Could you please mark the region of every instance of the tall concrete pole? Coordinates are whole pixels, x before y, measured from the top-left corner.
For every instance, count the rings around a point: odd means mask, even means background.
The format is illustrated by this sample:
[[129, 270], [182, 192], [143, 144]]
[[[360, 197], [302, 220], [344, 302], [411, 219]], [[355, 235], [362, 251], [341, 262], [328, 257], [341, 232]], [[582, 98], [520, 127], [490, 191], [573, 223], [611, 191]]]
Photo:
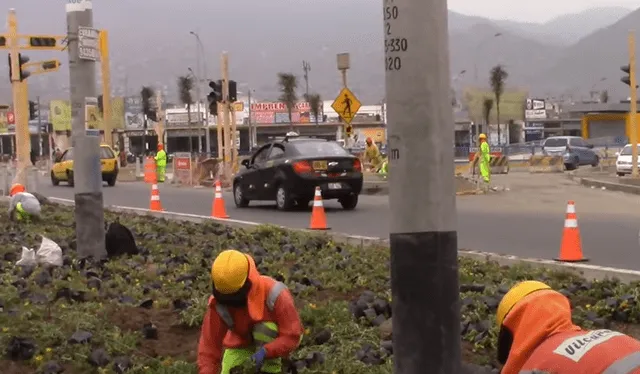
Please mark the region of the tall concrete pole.
[[385, 46], [386, 89], [390, 160], [390, 218], [391, 278], [393, 309], [394, 373], [411, 374], [456, 374], [460, 372], [460, 310], [458, 282], [456, 209], [454, 187], [452, 110], [448, 96], [450, 83], [446, 0], [383, 0]]
[[100, 156], [100, 136], [87, 136], [85, 124], [85, 101], [87, 97], [96, 97], [96, 65], [95, 61], [81, 59], [79, 49], [79, 27], [93, 27], [92, 6], [91, 0], [85, 0], [79, 3], [70, 1], [66, 6], [70, 78], [70, 97], [72, 113], [72, 142], [74, 149], [73, 157], [74, 161], [73, 178], [75, 185], [75, 213], [77, 246], [80, 257], [86, 257], [103, 258], [107, 255], [105, 247], [104, 214]]

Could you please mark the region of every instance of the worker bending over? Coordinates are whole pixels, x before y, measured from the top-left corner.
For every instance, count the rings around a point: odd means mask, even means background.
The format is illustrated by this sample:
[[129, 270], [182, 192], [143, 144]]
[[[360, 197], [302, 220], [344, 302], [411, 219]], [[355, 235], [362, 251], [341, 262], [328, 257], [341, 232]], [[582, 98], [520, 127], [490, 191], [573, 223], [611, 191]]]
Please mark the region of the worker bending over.
[[236, 250], [225, 250], [218, 255], [211, 268], [212, 290], [213, 295], [209, 299], [208, 308], [203, 321], [198, 351], [199, 374], [229, 374], [232, 369], [242, 365], [250, 359], [254, 362], [259, 373], [282, 373], [281, 358], [287, 356], [297, 348], [302, 336], [302, 325], [291, 294], [284, 284], [259, 273], [252, 257]]
[[41, 206], [37, 198], [32, 194], [28, 193], [22, 184], [14, 184], [11, 188], [10, 192], [9, 215], [9, 219], [19, 221], [28, 222], [35, 218], [39, 218], [41, 213]]
[[569, 300], [562, 294], [553, 290], [546, 284], [536, 281], [526, 281], [515, 285], [503, 298], [497, 310], [497, 324], [500, 330], [498, 340], [498, 359], [504, 366], [500, 374], [640, 374], [640, 341], [616, 331], [606, 329], [594, 330], [585, 330], [573, 324]]

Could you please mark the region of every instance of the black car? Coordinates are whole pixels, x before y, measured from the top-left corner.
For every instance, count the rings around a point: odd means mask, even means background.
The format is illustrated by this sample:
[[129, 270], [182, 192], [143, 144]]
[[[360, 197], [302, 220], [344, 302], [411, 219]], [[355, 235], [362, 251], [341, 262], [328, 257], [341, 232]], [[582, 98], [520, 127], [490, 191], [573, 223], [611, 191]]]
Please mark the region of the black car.
[[341, 147], [338, 143], [322, 139], [287, 136], [282, 140], [274, 141], [259, 148], [250, 158], [241, 163], [246, 167], [233, 180], [234, 201], [237, 207], [248, 207], [250, 200], [275, 200], [278, 210], [290, 210], [295, 207], [307, 207], [314, 196], [316, 185], [321, 188], [323, 200], [338, 199], [344, 209], [349, 210], [355, 209], [363, 183], [362, 166], [360, 160]]

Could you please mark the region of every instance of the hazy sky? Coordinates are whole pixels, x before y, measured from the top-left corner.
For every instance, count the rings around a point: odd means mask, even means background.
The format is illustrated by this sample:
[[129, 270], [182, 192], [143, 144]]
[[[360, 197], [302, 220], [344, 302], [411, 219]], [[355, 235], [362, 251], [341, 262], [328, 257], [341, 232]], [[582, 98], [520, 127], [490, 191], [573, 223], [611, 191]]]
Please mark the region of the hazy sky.
[[509, 19], [521, 21], [538, 22], [542, 22], [551, 19], [558, 15], [577, 12], [585, 9], [603, 6], [621, 6], [629, 8], [640, 8], [640, 0], [536, 0], [532, 1], [522, 0], [518, 1], [510, 0], [486, 0], [482, 1], [474, 0], [448, 0], [449, 9], [465, 14], [474, 15], [498, 19]]

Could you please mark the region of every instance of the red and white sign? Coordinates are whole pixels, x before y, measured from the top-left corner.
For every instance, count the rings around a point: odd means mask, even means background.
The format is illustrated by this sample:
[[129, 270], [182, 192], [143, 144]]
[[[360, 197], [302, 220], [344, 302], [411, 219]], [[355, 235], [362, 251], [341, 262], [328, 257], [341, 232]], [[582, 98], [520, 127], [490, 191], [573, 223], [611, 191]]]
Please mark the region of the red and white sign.
[[190, 170], [191, 165], [191, 161], [190, 158], [175, 158], [174, 156], [174, 168], [177, 170]]
[[7, 117], [7, 123], [10, 124], [15, 124], [15, 116], [13, 112], [7, 112], [6, 119]]
[[[287, 105], [283, 102], [263, 102], [261, 103], [255, 103], [251, 104], [251, 110], [257, 112], [282, 112], [287, 111]], [[310, 106], [308, 102], [297, 102], [294, 109], [296, 111], [306, 111], [310, 110]]]

